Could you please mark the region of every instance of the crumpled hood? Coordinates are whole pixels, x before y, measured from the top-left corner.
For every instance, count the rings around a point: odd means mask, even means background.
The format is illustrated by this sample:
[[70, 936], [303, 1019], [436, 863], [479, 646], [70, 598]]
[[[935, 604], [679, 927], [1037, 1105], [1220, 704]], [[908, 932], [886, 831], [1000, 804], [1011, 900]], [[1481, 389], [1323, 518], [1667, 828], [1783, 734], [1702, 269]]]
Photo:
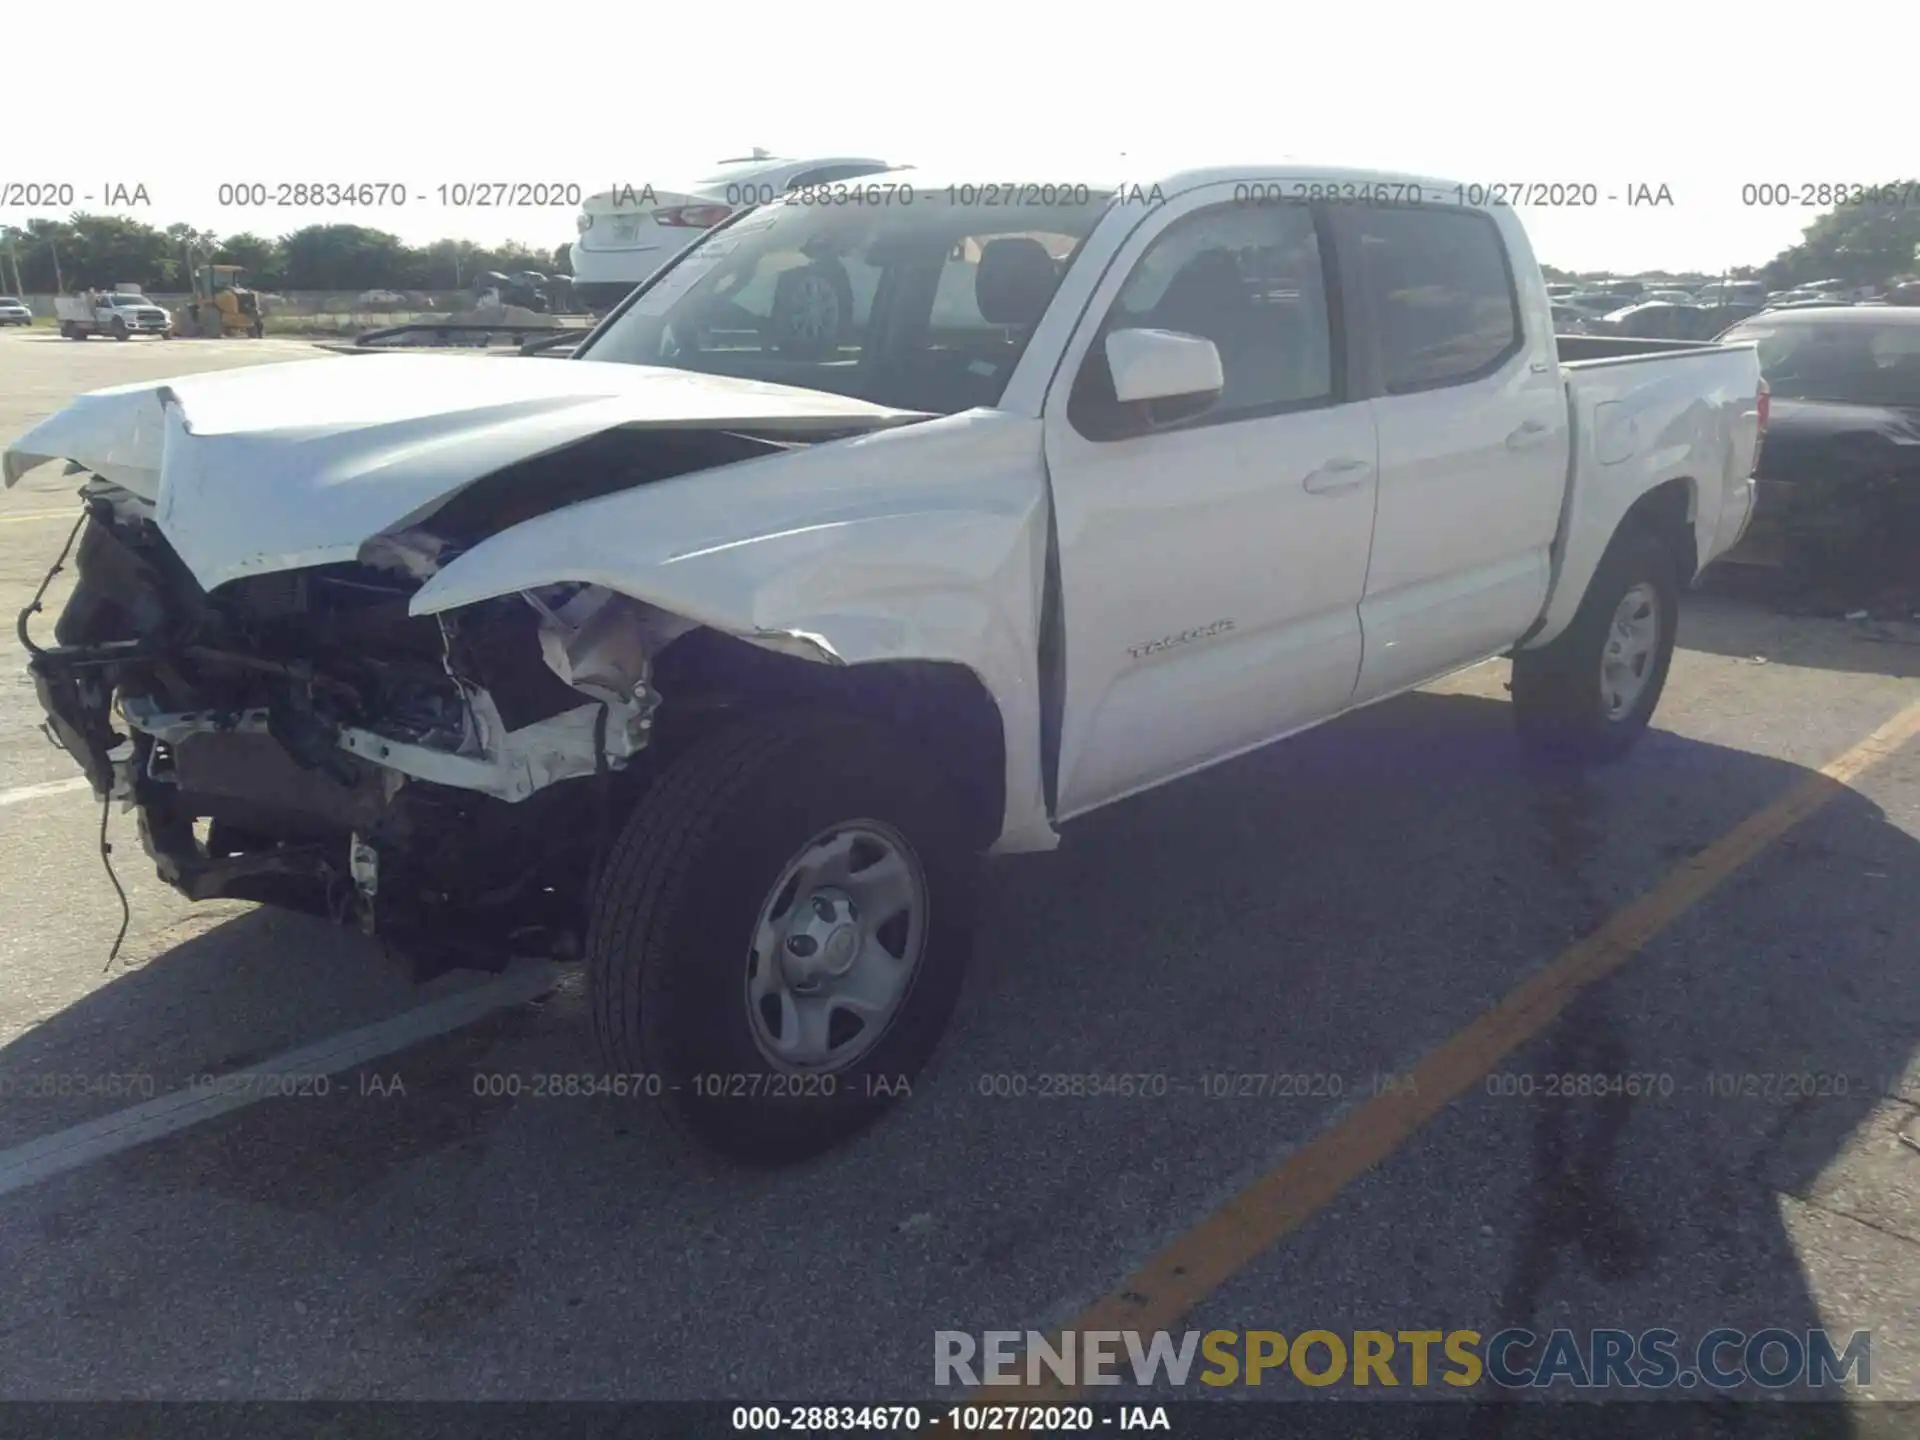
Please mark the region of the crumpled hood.
[[290, 362], [103, 389], [84, 395], [16, 440], [0, 464], [7, 487], [42, 462], [69, 459], [155, 504], [158, 526], [204, 589], [239, 577], [354, 559], [363, 541], [427, 513], [467, 486], [495, 471], [611, 429], [737, 429], [804, 438], [808, 433], [886, 427], [927, 417], [821, 392], [677, 370], [588, 361], [393, 354]]

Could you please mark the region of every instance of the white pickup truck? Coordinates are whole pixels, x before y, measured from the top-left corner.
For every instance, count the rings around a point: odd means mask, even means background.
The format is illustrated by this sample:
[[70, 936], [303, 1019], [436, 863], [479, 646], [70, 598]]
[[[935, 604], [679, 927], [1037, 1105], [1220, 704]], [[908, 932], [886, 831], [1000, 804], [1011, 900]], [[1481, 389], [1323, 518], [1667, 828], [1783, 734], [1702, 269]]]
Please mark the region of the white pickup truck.
[[[1353, 171], [1216, 169], [1123, 186], [913, 181], [911, 202], [835, 206], [780, 200], [736, 218], [648, 282], [566, 360], [378, 354], [235, 370], [85, 395], [17, 441], [4, 477], [60, 457], [89, 472], [75, 595], [30, 664], [51, 729], [107, 797], [131, 803], [161, 875], [191, 897], [243, 896], [354, 917], [427, 967], [584, 952], [603, 1058], [711, 1145], [764, 1162], [816, 1152], [870, 1121], [920, 1068], [949, 1018], [965, 962], [978, 857], [1051, 848], [1074, 818], [1490, 657], [1512, 654], [1514, 715], [1527, 742], [1579, 761], [1620, 757], [1646, 728], [1667, 674], [1681, 592], [1747, 525], [1767, 397], [1752, 347], [1555, 336], [1541, 273], [1512, 211], [1454, 205], [1451, 185]], [[788, 333], [778, 290], [845, 279], [869, 299], [828, 335]]]
[[124, 342], [136, 334], [155, 335], [164, 339], [172, 338], [172, 319], [169, 312], [139, 292], [121, 289], [111, 292], [88, 292], [80, 295], [55, 297], [55, 307], [61, 335], [67, 339], [84, 340], [93, 335], [105, 335]]

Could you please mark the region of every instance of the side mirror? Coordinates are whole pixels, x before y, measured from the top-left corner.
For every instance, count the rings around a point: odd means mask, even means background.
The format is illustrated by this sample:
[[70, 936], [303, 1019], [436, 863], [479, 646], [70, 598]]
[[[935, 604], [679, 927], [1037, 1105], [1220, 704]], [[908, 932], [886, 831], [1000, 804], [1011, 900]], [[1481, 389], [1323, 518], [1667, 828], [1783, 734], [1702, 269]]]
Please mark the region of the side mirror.
[[1218, 349], [1210, 340], [1185, 333], [1152, 329], [1128, 329], [1111, 332], [1105, 339], [1105, 353], [1116, 400], [1123, 406], [1141, 406], [1150, 429], [1172, 424], [1202, 415], [1217, 403], [1224, 387], [1224, 373]]

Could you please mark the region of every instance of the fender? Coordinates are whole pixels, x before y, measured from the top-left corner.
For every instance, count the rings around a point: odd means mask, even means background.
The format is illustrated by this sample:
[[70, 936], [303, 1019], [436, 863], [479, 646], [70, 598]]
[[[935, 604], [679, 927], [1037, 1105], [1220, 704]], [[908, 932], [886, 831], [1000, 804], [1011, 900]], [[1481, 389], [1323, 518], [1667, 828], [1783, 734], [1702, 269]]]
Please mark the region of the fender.
[[1049, 518], [1039, 423], [1002, 412], [973, 411], [900, 429], [663, 481], [551, 512], [494, 535], [439, 569], [412, 598], [413, 614], [436, 615], [508, 594], [569, 582], [598, 585], [697, 624], [827, 665], [919, 660], [960, 664], [978, 677], [1000, 710], [1007, 759], [1006, 810], [995, 852], [1047, 850], [1058, 844], [1043, 791], [1038, 663]]
[[1544, 608], [1519, 648], [1534, 649], [1552, 642], [1572, 622], [1604, 552], [1632, 508], [1654, 490], [1677, 480], [1686, 486], [1684, 520], [1693, 537], [1695, 564], [1685, 583], [1731, 543], [1744, 518], [1751, 488], [1750, 473], [1757, 437], [1758, 358], [1751, 347], [1723, 347], [1658, 356], [1567, 363], [1571, 432], [1569, 474], [1559, 531], [1553, 547], [1553, 582]]

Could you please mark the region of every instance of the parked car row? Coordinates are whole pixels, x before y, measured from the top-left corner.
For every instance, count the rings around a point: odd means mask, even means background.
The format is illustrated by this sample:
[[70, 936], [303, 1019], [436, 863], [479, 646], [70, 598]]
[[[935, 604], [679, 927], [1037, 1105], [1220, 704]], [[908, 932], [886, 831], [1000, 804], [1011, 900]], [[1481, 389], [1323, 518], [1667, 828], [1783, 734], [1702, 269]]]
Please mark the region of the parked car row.
[[1857, 285], [1836, 277], [1769, 292], [1761, 281], [1712, 281], [1689, 288], [1679, 284], [1653, 284], [1639, 279], [1581, 283], [1556, 282], [1548, 286], [1557, 331], [1564, 334], [1613, 334], [1666, 339], [1710, 339], [1757, 314], [1785, 309], [1863, 305], [1920, 305], [1920, 283], [1900, 276], [1883, 287]]
[[1607, 334], [1657, 339], [1707, 340], [1759, 312], [1759, 304], [1716, 300], [1704, 303], [1682, 290], [1663, 289], [1646, 291], [1627, 301], [1617, 293], [1576, 291], [1552, 300], [1557, 334]]

